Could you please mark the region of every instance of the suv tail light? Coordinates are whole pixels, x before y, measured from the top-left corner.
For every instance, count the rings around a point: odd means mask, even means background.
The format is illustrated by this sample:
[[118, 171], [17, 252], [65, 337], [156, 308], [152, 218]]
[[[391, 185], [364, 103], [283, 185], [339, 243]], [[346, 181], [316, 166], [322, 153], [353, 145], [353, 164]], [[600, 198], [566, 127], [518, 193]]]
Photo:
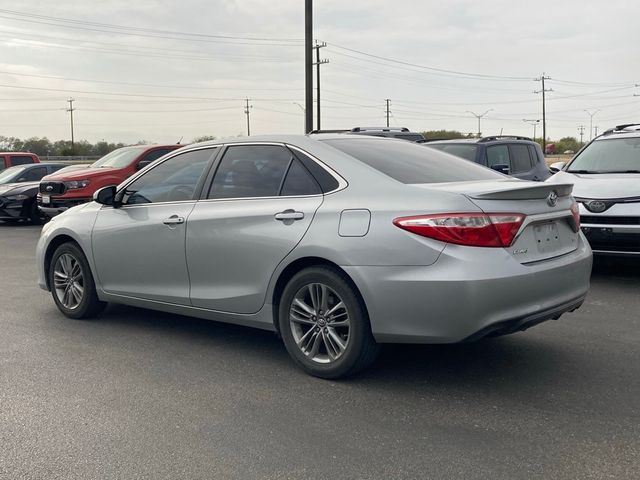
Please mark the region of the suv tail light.
[[402, 229], [426, 237], [449, 243], [469, 246], [488, 247], [510, 247], [526, 216], [518, 213], [451, 213], [449, 214], [425, 215], [395, 218], [393, 224]]
[[577, 233], [580, 229], [580, 218], [579, 207], [576, 201], [574, 200], [571, 206], [571, 211], [573, 219], [572, 226], [573, 230]]

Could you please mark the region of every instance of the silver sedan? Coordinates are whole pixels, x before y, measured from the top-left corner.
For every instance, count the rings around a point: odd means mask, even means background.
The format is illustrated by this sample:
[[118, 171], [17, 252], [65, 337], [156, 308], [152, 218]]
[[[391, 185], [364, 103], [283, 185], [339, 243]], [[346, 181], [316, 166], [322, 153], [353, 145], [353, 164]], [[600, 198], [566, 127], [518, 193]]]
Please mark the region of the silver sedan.
[[592, 253], [580, 230], [578, 210], [569, 184], [543, 184], [517, 180], [442, 152], [400, 140], [371, 137], [326, 134], [305, 136], [264, 136], [192, 145], [168, 154], [119, 185], [99, 190], [91, 203], [72, 208], [44, 226], [37, 248], [40, 287], [51, 291], [56, 306], [69, 318], [85, 318], [97, 315], [108, 301], [277, 331], [294, 361], [310, 374], [330, 379], [355, 373], [371, 363], [383, 342], [452, 343], [515, 332], [580, 307], [588, 291]]

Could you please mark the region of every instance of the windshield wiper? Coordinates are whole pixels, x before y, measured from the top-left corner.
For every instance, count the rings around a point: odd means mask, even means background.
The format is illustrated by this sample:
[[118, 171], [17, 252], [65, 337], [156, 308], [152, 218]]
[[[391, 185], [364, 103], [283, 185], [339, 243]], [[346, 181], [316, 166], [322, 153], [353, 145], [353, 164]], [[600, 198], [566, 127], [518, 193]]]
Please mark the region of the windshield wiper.
[[594, 174], [605, 173], [600, 171], [582, 170], [567, 170], [567, 173], [586, 174]]

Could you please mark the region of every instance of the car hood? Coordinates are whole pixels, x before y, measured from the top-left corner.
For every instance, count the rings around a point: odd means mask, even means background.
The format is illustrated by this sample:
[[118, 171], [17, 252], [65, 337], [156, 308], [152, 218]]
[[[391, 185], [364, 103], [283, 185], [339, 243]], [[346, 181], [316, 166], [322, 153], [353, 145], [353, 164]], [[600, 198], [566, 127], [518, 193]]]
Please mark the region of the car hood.
[[81, 180], [99, 176], [107, 175], [113, 173], [119, 172], [121, 169], [107, 167], [101, 168], [102, 167], [92, 168], [87, 168], [48, 175], [43, 178], [43, 181], [66, 181]]
[[590, 174], [576, 174], [560, 171], [545, 181], [548, 183], [574, 183], [573, 195], [579, 198], [602, 199], [612, 199], [621, 198], [640, 197], [640, 174], [630, 173]]
[[21, 193], [39, 186], [39, 182], [22, 182], [18, 183], [11, 183], [0, 185], [0, 196], [13, 195]]

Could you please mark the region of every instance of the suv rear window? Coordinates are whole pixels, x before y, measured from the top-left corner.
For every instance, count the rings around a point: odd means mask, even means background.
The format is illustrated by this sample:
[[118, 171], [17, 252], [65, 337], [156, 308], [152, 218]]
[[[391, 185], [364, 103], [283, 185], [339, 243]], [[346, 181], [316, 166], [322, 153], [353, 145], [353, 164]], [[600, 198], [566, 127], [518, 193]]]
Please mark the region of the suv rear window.
[[440, 150], [445, 152], [471, 161], [475, 161], [476, 156], [477, 146], [468, 144], [456, 144], [452, 143], [450, 144], [427, 144], [427, 146]]
[[407, 184], [437, 183], [489, 179], [500, 179], [505, 177], [498, 173], [466, 160], [448, 155], [423, 145], [397, 140], [385, 140], [358, 138], [348, 139], [320, 140], [398, 181]]

